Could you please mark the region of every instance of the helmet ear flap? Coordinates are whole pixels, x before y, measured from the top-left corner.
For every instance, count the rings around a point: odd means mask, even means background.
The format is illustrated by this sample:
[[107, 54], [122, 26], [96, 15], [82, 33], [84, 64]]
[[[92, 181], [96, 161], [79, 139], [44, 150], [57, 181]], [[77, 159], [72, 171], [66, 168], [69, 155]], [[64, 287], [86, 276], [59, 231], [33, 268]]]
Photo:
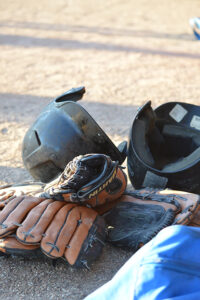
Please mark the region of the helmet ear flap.
[[200, 131], [198, 130], [200, 127], [195, 120], [199, 120], [200, 125], [200, 107], [186, 103], [176, 102], [169, 102], [162, 105], [155, 109], [152, 114], [151, 102], [147, 102], [139, 111], [133, 122], [129, 139], [128, 156], [128, 174], [133, 186], [137, 189], [144, 187], [164, 188], [166, 187], [199, 193], [200, 191], [200, 183], [197, 175], [200, 171]]

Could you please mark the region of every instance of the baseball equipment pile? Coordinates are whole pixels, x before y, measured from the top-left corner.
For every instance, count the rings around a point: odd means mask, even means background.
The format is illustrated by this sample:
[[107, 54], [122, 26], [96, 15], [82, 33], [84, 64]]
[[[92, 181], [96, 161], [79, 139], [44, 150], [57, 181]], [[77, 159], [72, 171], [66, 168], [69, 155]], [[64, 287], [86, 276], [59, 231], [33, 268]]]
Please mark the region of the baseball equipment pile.
[[64, 171], [58, 178], [46, 185], [42, 184], [28, 184], [15, 185], [1, 188], [0, 199], [0, 239], [1, 237], [0, 249], [1, 253], [7, 255], [12, 254], [16, 255], [31, 256], [45, 255], [53, 259], [61, 258], [64, 259], [72, 266], [89, 268], [90, 265], [100, 254], [104, 245], [106, 236], [106, 228], [104, 218], [97, 213], [94, 209], [96, 206], [100, 206], [117, 199], [123, 194], [127, 183], [126, 176], [118, 162], [114, 162], [108, 156], [101, 154], [91, 154], [76, 157], [68, 163]]
[[126, 191], [127, 179], [123, 169], [118, 162], [112, 161], [110, 157], [103, 154], [89, 154], [76, 157], [68, 163], [62, 174], [48, 184], [36, 183], [27, 183], [2, 187], [0, 191], [0, 254], [5, 255], [19, 255], [32, 257], [37, 256], [46, 256], [52, 259], [62, 258], [72, 266], [88, 268], [101, 254], [105, 241], [109, 241], [114, 245], [131, 249], [133, 253], [150, 240], [162, 229], [173, 224], [188, 224], [192, 226], [198, 226], [199, 222], [198, 212], [200, 208], [200, 199], [199, 195], [180, 191], [151, 189], [147, 188], [130, 192]]

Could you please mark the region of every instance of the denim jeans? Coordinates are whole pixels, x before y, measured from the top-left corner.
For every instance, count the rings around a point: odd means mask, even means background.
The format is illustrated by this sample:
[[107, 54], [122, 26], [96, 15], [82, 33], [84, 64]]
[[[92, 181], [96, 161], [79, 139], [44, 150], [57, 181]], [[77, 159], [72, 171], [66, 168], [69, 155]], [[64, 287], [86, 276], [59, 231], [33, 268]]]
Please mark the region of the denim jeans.
[[116, 274], [112, 279], [94, 292], [85, 298], [85, 300], [162, 300], [172, 299], [175, 300], [200, 300], [200, 228], [180, 225], [174, 225], [166, 228], [159, 232], [150, 242], [145, 245], [132, 256]]

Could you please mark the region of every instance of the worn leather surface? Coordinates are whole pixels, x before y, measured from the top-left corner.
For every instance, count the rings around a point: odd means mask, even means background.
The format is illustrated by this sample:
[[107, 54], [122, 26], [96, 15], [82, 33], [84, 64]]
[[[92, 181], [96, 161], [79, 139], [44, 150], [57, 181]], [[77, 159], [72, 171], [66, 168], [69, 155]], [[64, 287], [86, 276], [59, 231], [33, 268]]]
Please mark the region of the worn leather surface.
[[173, 224], [182, 224], [196, 226], [193, 224], [200, 224], [199, 212], [200, 206], [200, 199], [199, 195], [185, 192], [166, 189], [165, 190], [147, 189], [138, 190], [132, 191], [122, 195], [122, 197], [118, 199], [118, 203], [108, 210], [108, 205], [104, 207], [97, 209], [101, 214], [105, 213], [104, 215], [108, 229], [108, 240], [117, 246], [130, 248], [135, 251], [155, 236], [162, 229]]
[[10, 184], [2, 186], [0, 186], [0, 209], [3, 209], [8, 202], [17, 197], [25, 195], [28, 196], [34, 196], [42, 192], [45, 185], [39, 182], [29, 181], [28, 182], [24, 182], [19, 184]]
[[126, 175], [118, 164], [118, 162], [113, 162], [110, 157], [102, 154], [89, 154], [74, 158], [66, 167], [63, 173], [56, 179], [45, 186], [44, 191], [41, 195], [42, 197], [51, 198], [55, 200], [62, 200], [67, 202], [80, 203], [92, 207], [98, 206], [110, 201], [113, 201], [120, 197], [125, 190], [127, 185], [127, 180]]
[[[99, 256], [104, 245], [105, 235], [105, 223], [103, 218], [99, 216], [97, 212], [90, 208], [83, 206], [79, 206], [74, 203], [67, 203], [63, 201], [56, 201], [49, 199], [27, 196], [13, 198], [0, 212], [0, 233], [3, 238], [0, 247], [2, 253], [27, 255], [29, 249], [32, 250], [40, 248], [41, 252], [47, 256], [53, 258], [63, 258], [67, 260], [69, 264], [78, 266], [79, 267], [84, 266], [89, 267], [89, 264], [93, 262]], [[11, 234], [16, 236], [11, 238]]]
[[0, 212], [0, 237], [6, 236], [16, 230], [16, 229], [21, 223], [28, 212], [42, 201], [44, 200], [41, 198], [30, 196], [21, 196], [15, 198], [6, 205], [4, 209]]

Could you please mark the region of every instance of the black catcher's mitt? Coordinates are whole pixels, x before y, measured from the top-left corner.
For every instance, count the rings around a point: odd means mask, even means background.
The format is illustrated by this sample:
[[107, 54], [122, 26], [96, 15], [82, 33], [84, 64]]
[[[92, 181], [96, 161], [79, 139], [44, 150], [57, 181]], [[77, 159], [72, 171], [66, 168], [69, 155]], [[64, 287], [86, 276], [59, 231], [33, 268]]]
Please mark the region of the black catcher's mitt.
[[200, 208], [200, 196], [195, 194], [180, 191], [168, 190], [143, 189], [141, 190], [136, 190], [132, 192], [128, 192], [121, 197], [116, 205], [104, 215], [108, 228], [108, 233], [107, 240], [117, 246], [129, 248], [135, 251], [154, 237], [159, 231], [167, 226], [174, 224], [189, 224], [198, 212]]

